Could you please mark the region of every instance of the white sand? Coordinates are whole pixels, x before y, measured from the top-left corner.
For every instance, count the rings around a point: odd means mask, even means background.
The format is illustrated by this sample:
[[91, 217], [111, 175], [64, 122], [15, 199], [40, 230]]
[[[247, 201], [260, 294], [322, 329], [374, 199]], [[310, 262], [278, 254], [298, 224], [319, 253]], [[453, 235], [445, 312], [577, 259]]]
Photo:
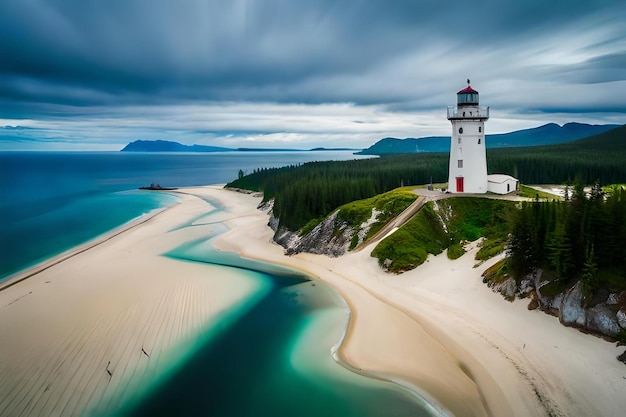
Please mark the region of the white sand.
[[[217, 246], [249, 257], [294, 267], [316, 276], [335, 287], [352, 308], [351, 326], [337, 357], [357, 370], [405, 383], [456, 416], [619, 416], [626, 406], [626, 368], [614, 358], [620, 351], [613, 344], [559, 325], [557, 319], [537, 311], [527, 312], [524, 302], [509, 303], [482, 284], [480, 274], [490, 263], [474, 269], [473, 252], [454, 262], [444, 256], [432, 257], [420, 268], [400, 276], [390, 276], [381, 271], [367, 250], [337, 258], [306, 254], [286, 258], [281, 247], [271, 242], [272, 231], [267, 227], [268, 216], [256, 208], [259, 197], [221, 190], [217, 187], [203, 187], [185, 191], [219, 200], [227, 209], [211, 217], [211, 222], [224, 220], [231, 230], [217, 239]], [[83, 408], [102, 410], [127, 398], [123, 395], [144, 378], [164, 372], [164, 363], [171, 360], [174, 350], [210, 326], [230, 304], [237, 303], [257, 289], [254, 283], [243, 281], [234, 286], [215, 279], [210, 266], [177, 261], [158, 256], [180, 244], [205, 235], [214, 227], [210, 224], [169, 231], [208, 210], [206, 202], [188, 196], [177, 205], [146, 222], [0, 292], [0, 415], [77, 415]], [[109, 377], [105, 369], [109, 360], [113, 376]], [[149, 360], [141, 351], [142, 346], [151, 354]]]
[[78, 254], [53, 265], [39, 273], [0, 291], [0, 416], [78, 416], [84, 409], [107, 415], [139, 389], [170, 371], [172, 365], [183, 360], [200, 334], [206, 334], [214, 323], [226, 315], [235, 313], [234, 307], [246, 302], [247, 297], [259, 290], [259, 283], [247, 280], [236, 274], [225, 276], [224, 268], [170, 259], [159, 255], [185, 242], [207, 235], [214, 225], [199, 225], [172, 231], [176, 227], [192, 220], [211, 209], [207, 203], [194, 197], [183, 196], [182, 201], [140, 225], [131, 228], [95, 246], [86, 244]]
[[[621, 351], [614, 344], [561, 325], [558, 320], [539, 311], [527, 311], [525, 300], [509, 303], [482, 283], [481, 273], [497, 259], [474, 268], [474, 249], [456, 261], [449, 261], [444, 254], [431, 258], [421, 267], [400, 276], [388, 275], [379, 268], [369, 249], [337, 258], [308, 254], [285, 257], [281, 247], [271, 242], [272, 231], [267, 227], [267, 215], [257, 211], [227, 222], [233, 230], [217, 239], [216, 246], [250, 257], [291, 266], [314, 275], [336, 288], [349, 304], [353, 312], [349, 332], [338, 356], [357, 369], [419, 387], [417, 391], [457, 416], [623, 416], [626, 405], [626, 367], [615, 359]], [[259, 199], [238, 196], [236, 205], [254, 207]], [[214, 197], [230, 201], [229, 192], [208, 190]]]

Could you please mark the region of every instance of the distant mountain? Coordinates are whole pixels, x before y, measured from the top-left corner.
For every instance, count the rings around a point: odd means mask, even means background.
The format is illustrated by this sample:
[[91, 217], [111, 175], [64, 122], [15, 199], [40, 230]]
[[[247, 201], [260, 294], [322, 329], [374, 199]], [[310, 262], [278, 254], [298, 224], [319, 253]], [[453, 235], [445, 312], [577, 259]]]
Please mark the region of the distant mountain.
[[193, 145], [185, 145], [177, 142], [161, 140], [150, 141], [148, 140], [138, 140], [131, 142], [120, 151], [125, 152], [220, 152], [233, 151], [233, 149], [213, 146]]
[[586, 149], [592, 148], [606, 150], [612, 149], [615, 150], [626, 150], [626, 124], [607, 132], [587, 137], [568, 143], [568, 147]]
[[[486, 148], [518, 147], [547, 145], [570, 142], [590, 136], [604, 133], [621, 125], [593, 125], [577, 123], [568, 123], [562, 126], [554, 123], [550, 123], [542, 126], [501, 134], [486, 135]], [[364, 155], [377, 155], [400, 154], [424, 152], [448, 152], [450, 148], [450, 136], [433, 136], [429, 137], [400, 139], [392, 138], [385, 138], [380, 140], [373, 145], [357, 154]]]
[[507, 147], [530, 146], [535, 146], [564, 143], [574, 141], [591, 136], [601, 134], [621, 126], [616, 124], [598, 125], [593, 125], [577, 123], [568, 123], [562, 126], [554, 123], [550, 123], [539, 127], [502, 134], [487, 135], [486, 142], [487, 147]]
[[244, 152], [296, 152], [319, 151], [343, 151], [347, 150], [354, 151], [359, 151], [362, 149], [348, 148], [315, 148], [308, 150], [303, 149], [281, 148], [232, 148], [198, 145], [185, 145], [174, 141], [156, 140], [138, 140], [131, 142], [122, 149], [121, 152], [193, 152], [197, 153], [216, 152], [231, 152], [235, 151]]

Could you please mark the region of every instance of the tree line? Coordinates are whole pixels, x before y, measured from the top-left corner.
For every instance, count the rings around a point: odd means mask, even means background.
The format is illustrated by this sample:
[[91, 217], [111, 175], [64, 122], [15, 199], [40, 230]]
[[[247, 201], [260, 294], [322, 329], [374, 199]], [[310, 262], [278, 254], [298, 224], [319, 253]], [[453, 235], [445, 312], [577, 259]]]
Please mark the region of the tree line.
[[586, 295], [590, 296], [597, 287], [616, 285], [621, 288], [626, 282], [626, 247], [624, 243], [626, 236], [626, 189], [621, 186], [614, 186], [605, 193], [597, 182], [589, 193], [585, 192], [582, 185], [578, 184], [571, 191], [567, 189], [565, 201], [537, 202], [524, 202], [520, 210], [516, 210], [512, 224], [510, 245], [508, 250], [507, 269], [514, 277], [519, 278], [539, 268], [549, 271], [550, 276], [557, 282], [564, 284], [574, 279], [582, 281]]
[[349, 202], [371, 197], [405, 185], [428, 183], [432, 179], [437, 182], [445, 181], [447, 174], [447, 154], [420, 154], [419, 159], [412, 155], [408, 155], [347, 161], [330, 161], [305, 163], [301, 165], [281, 168], [261, 169], [227, 184], [227, 186], [264, 192], [264, 202], [274, 198], [274, 215], [278, 217], [281, 225], [291, 230], [298, 230], [311, 220], [323, 217], [338, 207]]
[[[323, 217], [336, 208], [348, 202], [370, 197], [403, 186], [447, 182], [449, 153], [417, 153], [359, 160], [314, 162], [280, 168], [258, 169], [249, 175], [242, 176], [226, 186], [264, 192], [264, 201], [274, 199], [274, 214], [279, 218], [280, 224], [295, 232], [311, 220]], [[528, 184], [558, 184], [578, 182], [589, 185], [596, 180], [606, 184], [626, 182], [626, 125], [603, 134], [567, 144], [536, 147], [487, 149], [488, 172], [509, 174]]]

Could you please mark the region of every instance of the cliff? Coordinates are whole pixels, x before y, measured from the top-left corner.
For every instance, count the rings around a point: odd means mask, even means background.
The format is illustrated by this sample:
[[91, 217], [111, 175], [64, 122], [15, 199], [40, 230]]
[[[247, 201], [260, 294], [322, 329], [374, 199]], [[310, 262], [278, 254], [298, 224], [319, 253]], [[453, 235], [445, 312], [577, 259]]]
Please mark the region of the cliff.
[[289, 231], [287, 228], [280, 226], [280, 220], [272, 216], [269, 224], [275, 232], [274, 240], [285, 248], [285, 252], [290, 255], [303, 252], [328, 255], [336, 258], [360, 246], [379, 231], [389, 222], [414, 203], [418, 196], [411, 192], [403, 190], [394, 190], [368, 199], [360, 200], [343, 205], [333, 211], [321, 221], [313, 222], [298, 232]]
[[371, 218], [362, 223], [357, 227], [352, 226], [348, 221], [339, 219], [340, 210], [337, 210], [315, 226], [311, 231], [302, 236], [283, 227], [278, 227], [278, 220], [273, 217], [270, 221], [270, 225], [275, 231], [274, 240], [285, 248], [285, 253], [291, 255], [303, 252], [317, 254], [321, 254], [333, 257], [338, 257], [343, 255], [348, 251], [361, 245], [377, 220], [379, 213], [375, 208], [371, 208]]
[[626, 333], [626, 291], [612, 292], [606, 289], [596, 290], [591, 298], [585, 299], [582, 281], [575, 281], [562, 291], [555, 292], [550, 285], [551, 281], [544, 278], [545, 272], [539, 268], [535, 273], [527, 275], [519, 283], [511, 277], [505, 277], [498, 279], [490, 275], [490, 270], [486, 271], [484, 281], [495, 291], [500, 293], [507, 299], [511, 301], [515, 299], [531, 299], [528, 306], [530, 310], [538, 308], [548, 314], [556, 316], [563, 325], [580, 329], [582, 331], [611, 339], [621, 338], [621, 334]]
[[[373, 237], [409, 206], [414, 199], [407, 201], [390, 211], [391, 203], [398, 195], [392, 192], [383, 195], [342, 206], [320, 221], [299, 232], [290, 231], [279, 225], [279, 219], [271, 216], [270, 225], [275, 232], [274, 240], [285, 248], [285, 253], [291, 255], [303, 252], [339, 257], [369, 241], [377, 244], [371, 255], [378, 258], [381, 268], [391, 273], [400, 273], [414, 268], [426, 260], [429, 254], [438, 254], [446, 250], [450, 259], [463, 255], [465, 243], [480, 239], [476, 260], [480, 261], [499, 255], [503, 259], [485, 272], [484, 282], [511, 301], [517, 298], [530, 298], [529, 309], [540, 309], [559, 318], [562, 324], [613, 340], [622, 339], [626, 336], [626, 291], [608, 289], [599, 287], [590, 293], [580, 280], [571, 280], [570, 284], [564, 287], [561, 281], [556, 281], [541, 269], [517, 281], [504, 273], [506, 260], [502, 254], [509, 236], [508, 217], [516, 202], [470, 197], [447, 198], [429, 202], [392, 234], [378, 242]], [[271, 210], [271, 204], [265, 208]]]

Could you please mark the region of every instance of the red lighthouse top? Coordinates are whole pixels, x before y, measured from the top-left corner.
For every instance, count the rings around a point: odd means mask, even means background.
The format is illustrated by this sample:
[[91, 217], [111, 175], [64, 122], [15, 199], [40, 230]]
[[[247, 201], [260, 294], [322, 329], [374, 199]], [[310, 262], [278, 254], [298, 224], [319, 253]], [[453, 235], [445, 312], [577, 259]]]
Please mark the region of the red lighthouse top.
[[477, 91], [473, 89], [470, 85], [470, 79], [467, 80], [468, 86], [457, 93], [457, 105], [460, 106], [479, 105], [479, 95]]
[[478, 94], [478, 92], [472, 88], [472, 87], [468, 85], [469, 86], [459, 91], [457, 94], [471, 93]]

